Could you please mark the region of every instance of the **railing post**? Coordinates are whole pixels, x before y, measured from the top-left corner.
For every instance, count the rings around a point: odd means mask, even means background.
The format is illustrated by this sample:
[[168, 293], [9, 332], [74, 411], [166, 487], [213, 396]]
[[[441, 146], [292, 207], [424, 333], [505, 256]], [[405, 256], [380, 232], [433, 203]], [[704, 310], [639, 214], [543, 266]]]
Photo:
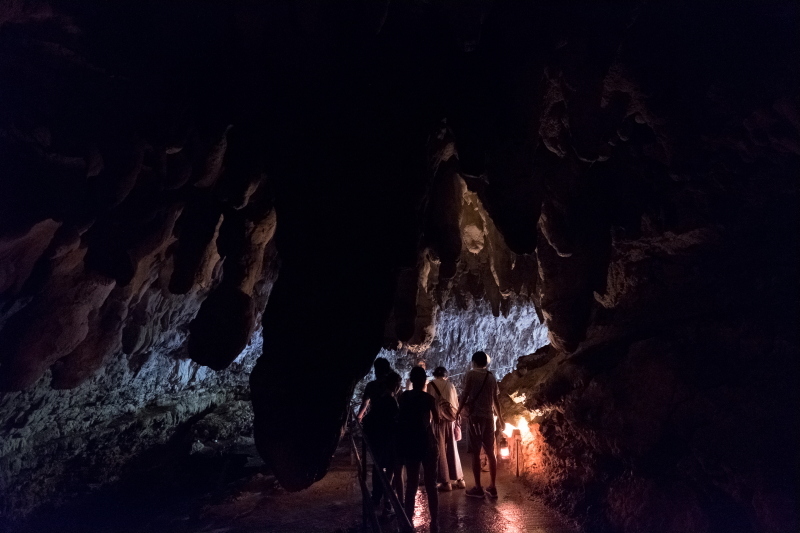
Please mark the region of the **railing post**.
[[[363, 482], [362, 486], [366, 487], [367, 476], [367, 461], [366, 442], [362, 431], [362, 442], [361, 465], [361, 473]], [[363, 509], [365, 530], [368, 526], [369, 520], [369, 513], [372, 511], [369, 507], [371, 500], [368, 493], [363, 493]]]
[[362, 528], [365, 532], [371, 529], [370, 524], [369, 512], [367, 495], [362, 491]]
[[[387, 497], [395, 512], [397, 518], [400, 531], [404, 533], [414, 533], [414, 528], [413, 524], [405, 512], [404, 508], [382, 469], [378, 469], [378, 479], [372, 481], [381, 483], [383, 487], [385, 496]], [[359, 426], [361, 430], [364, 467], [361, 469], [366, 473], [366, 454], [372, 455], [372, 460], [375, 468], [377, 468], [377, 464], [374, 453], [368, 440], [363, 431], [363, 427]], [[376, 524], [376, 529], [380, 530], [380, 526]], [[370, 510], [373, 511], [371, 504], [370, 499]], [[376, 516], [374, 513], [370, 516]]]
[[[362, 435], [362, 452], [361, 456], [362, 464], [362, 471], [364, 478], [365, 483], [368, 477], [367, 472], [367, 447], [366, 438]], [[372, 490], [374, 491], [375, 489], [373, 486]]]

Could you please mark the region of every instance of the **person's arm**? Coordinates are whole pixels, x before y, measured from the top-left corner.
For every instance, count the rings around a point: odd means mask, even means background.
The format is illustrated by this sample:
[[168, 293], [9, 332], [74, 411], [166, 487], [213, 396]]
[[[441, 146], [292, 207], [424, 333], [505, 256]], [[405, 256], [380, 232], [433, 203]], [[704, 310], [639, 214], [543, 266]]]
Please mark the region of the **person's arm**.
[[437, 407], [437, 403], [433, 396], [429, 395], [430, 400], [429, 403], [431, 415], [433, 423], [438, 425], [440, 423], [440, 419]]
[[362, 399], [362, 402], [359, 410], [357, 415], [357, 419], [360, 423], [361, 422], [367, 409], [368, 408], [370, 403], [370, 399], [365, 395]]
[[493, 402], [498, 418], [498, 422], [501, 428], [505, 425], [503, 416], [500, 408], [499, 395], [499, 386], [495, 380], [493, 395]]
[[362, 401], [356, 419], [361, 422], [370, 403], [370, 398], [368, 397], [367, 390], [368, 386], [366, 386], [364, 392], [362, 396]]
[[467, 401], [472, 390], [472, 381], [469, 371], [465, 377], [465, 387], [460, 399], [459, 404], [456, 411], [456, 419], [460, 424], [461, 417], [461, 413], [466, 406]]
[[469, 394], [471, 394], [472, 390], [472, 381], [470, 378], [469, 372], [465, 378], [465, 386], [461, 396], [459, 399], [459, 410], [461, 410], [465, 404], [467, 399], [469, 398]]

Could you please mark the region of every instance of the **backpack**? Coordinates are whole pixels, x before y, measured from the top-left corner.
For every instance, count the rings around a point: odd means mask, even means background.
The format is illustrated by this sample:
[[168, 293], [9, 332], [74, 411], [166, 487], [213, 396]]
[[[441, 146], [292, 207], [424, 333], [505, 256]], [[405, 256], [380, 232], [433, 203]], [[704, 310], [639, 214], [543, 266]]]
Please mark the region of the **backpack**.
[[452, 422], [456, 420], [457, 416], [456, 417], [457, 412], [456, 408], [447, 400], [443, 397], [437, 386], [432, 381], [427, 384], [433, 387], [437, 394], [437, 400], [436, 404], [438, 413], [441, 419], [445, 421]]

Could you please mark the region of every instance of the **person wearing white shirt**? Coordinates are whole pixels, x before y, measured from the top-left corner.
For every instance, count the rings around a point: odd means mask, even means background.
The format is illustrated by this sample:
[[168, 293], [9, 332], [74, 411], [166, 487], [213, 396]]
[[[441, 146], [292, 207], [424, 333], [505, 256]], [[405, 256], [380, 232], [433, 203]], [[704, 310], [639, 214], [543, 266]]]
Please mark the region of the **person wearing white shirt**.
[[447, 418], [454, 418], [458, 403], [458, 396], [454, 386], [447, 379], [448, 374], [446, 368], [439, 366], [433, 372], [434, 379], [428, 383], [427, 392], [434, 397], [441, 411], [449, 410], [451, 414], [447, 417], [445, 412], [440, 412], [440, 421], [436, 428], [439, 444], [438, 491], [450, 491], [454, 488], [462, 489], [466, 487], [463, 477], [463, 473], [454, 431], [456, 422]]

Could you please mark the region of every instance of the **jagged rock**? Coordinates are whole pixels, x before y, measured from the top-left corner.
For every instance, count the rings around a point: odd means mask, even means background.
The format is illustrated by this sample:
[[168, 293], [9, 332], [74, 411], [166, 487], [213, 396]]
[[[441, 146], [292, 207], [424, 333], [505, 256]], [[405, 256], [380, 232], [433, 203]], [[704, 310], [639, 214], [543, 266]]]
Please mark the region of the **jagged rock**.
[[0, 294], [8, 292], [15, 294], [19, 292], [30, 275], [35, 263], [41, 256], [47, 248], [61, 224], [51, 219], [47, 219], [40, 222], [31, 227], [25, 234], [15, 238], [7, 237], [0, 241], [0, 263], [2, 270], [0, 274]]
[[[546, 324], [552, 347], [525, 357], [503, 383], [508, 411], [527, 424], [525, 469], [544, 496], [599, 531], [795, 531], [797, 448], [797, 250], [798, 86], [793, 46], [798, 7], [788, 2], [699, 3], [427, 2], [285, 3], [13, 2], [0, 6], [0, 162], [0, 383], [0, 452], [1, 512], [17, 517], [49, 499], [65, 479], [111, 481], [126, 462], [166, 439], [189, 418], [231, 400], [262, 350], [255, 326], [263, 324], [263, 353], [251, 376], [255, 444], [284, 487], [301, 490], [325, 474], [355, 388], [378, 352], [391, 356], [402, 370], [418, 357], [462, 371], [472, 350], [488, 348], [499, 371], [543, 344]], [[250, 416], [235, 408], [224, 415], [247, 424]]]
[[37, 295], [24, 311], [14, 316], [10, 324], [3, 331], [2, 376], [0, 386], [4, 390], [20, 390], [31, 386], [40, 378], [47, 368], [60, 358], [68, 354], [84, 341], [89, 331], [89, 317], [98, 311], [115, 285], [115, 281], [101, 275], [83, 273], [83, 259], [86, 249], [82, 247], [55, 260], [51, 276], [39, 295]]
[[85, 339], [70, 353], [58, 361], [53, 367], [53, 376], [52, 385], [54, 389], [71, 389], [84, 382], [105, 364], [111, 356], [119, 352], [122, 344], [123, 324], [128, 312], [125, 302], [117, 299], [113, 291], [100, 308], [91, 312], [89, 318], [89, 330]]
[[175, 254], [174, 265], [169, 287], [171, 292], [177, 294], [185, 294], [211, 280], [211, 271], [220, 259], [217, 249], [217, 239], [224, 217], [219, 211], [219, 207], [212, 202], [207, 201], [196, 204], [191, 204], [184, 212], [178, 224], [183, 230], [178, 240], [178, 245]]
[[243, 351], [256, 325], [256, 313], [254, 301], [249, 295], [235, 289], [231, 290], [218, 289], [213, 291], [201, 306], [197, 316], [190, 325], [190, 334], [187, 348], [193, 360], [216, 370], [224, 369]]
[[212, 145], [197, 164], [197, 178], [194, 182], [194, 186], [201, 188], [206, 188], [214, 185], [220, 177], [222, 173], [224, 159], [228, 144], [227, 137], [232, 126], [228, 125], [220, 136], [219, 140]]

